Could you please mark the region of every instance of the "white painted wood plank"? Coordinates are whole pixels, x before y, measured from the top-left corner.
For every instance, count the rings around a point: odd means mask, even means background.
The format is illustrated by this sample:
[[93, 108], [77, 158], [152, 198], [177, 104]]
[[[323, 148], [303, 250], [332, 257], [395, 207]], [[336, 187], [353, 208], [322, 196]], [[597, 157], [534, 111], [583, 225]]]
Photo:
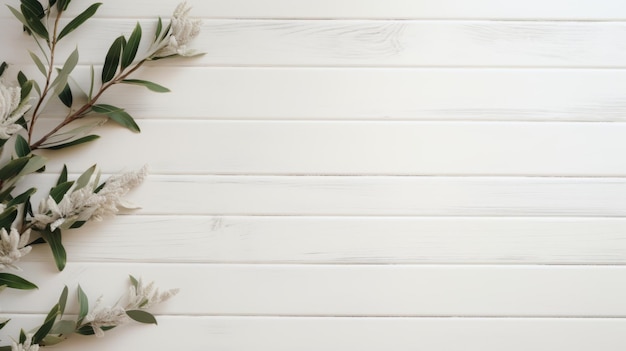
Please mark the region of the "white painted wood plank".
[[[235, 263], [372, 264], [410, 263], [415, 264], [444, 263], [465, 264], [626, 264], [626, 220], [622, 218], [464, 218], [324, 217], [249, 217], [227, 216], [181, 216], [121, 216], [99, 223], [89, 224], [79, 230], [65, 231], [63, 238], [70, 262], [94, 262]], [[39, 246], [29, 256], [29, 261], [52, 261], [48, 247]]]
[[[140, 125], [143, 130], [142, 134], [133, 134], [115, 125], [95, 131], [103, 138], [90, 144], [61, 152], [41, 153], [50, 159], [49, 170], [60, 171], [68, 159], [72, 160], [70, 170], [78, 172], [98, 162], [106, 172], [116, 172], [130, 165], [150, 164], [154, 174], [243, 174], [296, 175], [320, 174], [329, 175], [501, 175], [584, 176], [626, 176], [626, 160], [618, 157], [620, 150], [626, 149], [626, 123], [539, 123], [449, 122], [288, 122], [161, 120], [141, 120]], [[38, 130], [50, 130], [59, 120], [42, 123]]]
[[129, 197], [144, 208], [137, 213], [150, 214], [315, 215], [434, 215], [451, 216], [455, 215], [482, 216], [623, 216], [626, 212], [626, 181], [622, 179], [573, 178], [569, 179], [550, 178], [412, 177], [277, 177], [195, 176], [154, 176]]
[[[154, 119], [190, 118], [194, 119], [289, 120], [420, 120], [565, 121], [626, 121], [626, 97], [621, 92], [626, 90], [626, 70], [559, 70], [461, 69], [272, 68], [223, 68], [157, 67], [145, 67], [136, 78], [153, 80], [170, 88], [173, 92], [166, 94], [155, 94], [138, 87], [126, 86], [115, 87], [107, 92], [101, 101], [124, 106], [134, 117]], [[87, 67], [82, 67], [75, 78], [86, 90], [89, 82]], [[60, 106], [49, 111], [55, 116], [64, 116], [66, 110]], [[37, 77], [36, 69], [28, 66], [31, 77]]]
[[[426, 349], [436, 351], [447, 351], [458, 350], [460, 345], [467, 351], [524, 351], [528, 350], [547, 351], [560, 350], [585, 351], [599, 347], [607, 351], [621, 351], [626, 344], [623, 340], [623, 332], [626, 322], [622, 319], [525, 319], [509, 318], [503, 319], [481, 318], [367, 318], [217, 317], [159, 316], [159, 326], [139, 325], [129, 325], [109, 331], [103, 339], [77, 336], [55, 347], [45, 347], [52, 350], [78, 351], [82, 350], [105, 351], [114, 349], [171, 350], [183, 346], [188, 350], [204, 350], [209, 349], [239, 351], [257, 350], [290, 351], [348, 350], [377, 351], [383, 349], [405, 350]], [[46, 316], [11, 315], [12, 321], [2, 332], [6, 335], [17, 335], [16, 325], [35, 325]]]
[[440, 266], [404, 265], [248, 265], [194, 264], [114, 264], [92, 263], [69, 264], [62, 273], [51, 274], [55, 269], [52, 262], [42, 263], [22, 262], [23, 276], [39, 284], [39, 290], [26, 293], [18, 291], [4, 291], [4, 298], [13, 303], [3, 306], [3, 313], [43, 313], [49, 310], [65, 284], [75, 288], [79, 282], [93, 300], [102, 293], [105, 297], [103, 303], [113, 303], [128, 289], [128, 274], [158, 280], [161, 287], [177, 287], [182, 290], [175, 298], [154, 310], [158, 314], [229, 315], [364, 316], [488, 316], [527, 317], [626, 316], [626, 307], [623, 297], [626, 292], [626, 284], [623, 279], [626, 267], [560, 266], [469, 266], [444, 265]]
[[[391, 0], [384, 1], [376, 0], [266, 0], [262, 2], [251, 0], [198, 0], [190, 2], [197, 16], [217, 18], [377, 18], [381, 19], [392, 18], [461, 18], [542, 19], [586, 19], [601, 20], [626, 18], [626, 10], [620, 0], [578, 0], [574, 1], [560, 0], [552, 0], [548, 3], [540, 0], [529, 0], [522, 3], [493, 0]], [[98, 17], [133, 17], [168, 16], [179, 2], [178, 0], [162, 0], [158, 1], [138, 0], [127, 2], [120, 0], [107, 0], [98, 13]], [[70, 7], [68, 14], [77, 14], [89, 4], [75, 0]], [[16, 7], [19, 1], [10, 0], [6, 2]], [[9, 11], [1, 11], [0, 16], [9, 17]]]
[[[621, 178], [459, 177], [305, 176], [234, 176], [152, 175], [128, 196], [128, 200], [143, 207], [133, 213], [147, 215], [237, 215], [338, 216], [509, 216], [522, 217], [529, 216], [620, 217], [626, 215], [626, 179]], [[57, 176], [52, 174], [43, 176], [34, 176], [32, 184], [37, 184], [39, 189], [47, 189], [55, 183]], [[43, 190], [33, 197], [35, 204], [43, 194]]]
[[[388, 67], [626, 67], [626, 48], [620, 45], [626, 31], [626, 22], [550, 22], [532, 21], [528, 22], [488, 21], [388, 21], [354, 20], [240, 20], [208, 20], [204, 22], [202, 33], [191, 45], [206, 51], [206, 55], [195, 59], [159, 61], [159, 64], [202, 66], [351, 66]], [[82, 63], [101, 65], [111, 42], [122, 33], [129, 35], [136, 23], [135, 19], [114, 20], [95, 19], [79, 31], [74, 32], [59, 45], [58, 57], [67, 57], [78, 43]], [[30, 40], [17, 20], [5, 19], [0, 21], [0, 44], [4, 47], [24, 47]], [[1, 59], [17, 64], [33, 63], [25, 50], [10, 50]], [[145, 36], [151, 38], [156, 21], [142, 20]], [[33, 52], [39, 51], [33, 42], [30, 47]]]

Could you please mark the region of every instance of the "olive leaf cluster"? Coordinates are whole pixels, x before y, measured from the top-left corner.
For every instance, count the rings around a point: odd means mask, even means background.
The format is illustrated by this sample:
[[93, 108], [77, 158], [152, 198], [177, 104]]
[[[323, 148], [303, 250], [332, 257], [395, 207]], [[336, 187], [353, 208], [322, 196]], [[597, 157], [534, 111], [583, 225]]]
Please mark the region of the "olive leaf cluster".
[[[18, 345], [26, 345], [48, 346], [55, 345], [66, 340], [71, 334], [90, 335], [97, 335], [121, 325], [131, 320], [137, 322], [147, 324], [158, 324], [156, 318], [145, 309], [153, 304], [162, 302], [176, 294], [176, 290], [161, 292], [152, 288], [151, 284], [144, 285], [142, 281], [137, 279], [131, 275], [130, 279], [132, 296], [122, 297], [114, 307], [99, 307], [97, 302], [95, 307], [90, 310], [88, 296], [79, 284], [77, 288], [77, 297], [76, 301], [78, 309], [77, 315], [66, 315], [66, 308], [68, 304], [69, 290], [67, 286], [62, 290], [57, 303], [50, 310], [41, 325], [27, 332], [21, 329], [18, 340], [12, 345], [0, 346], [0, 351], [12, 351]], [[4, 328], [11, 320], [0, 323], [0, 329]], [[125, 297], [126, 301], [124, 306], [119, 304]]]
[[[70, 38], [72, 33], [96, 14], [102, 3], [93, 3], [63, 26], [61, 21], [72, 0], [21, 0], [18, 8], [8, 6], [9, 10], [21, 24], [25, 34], [35, 41], [38, 51], [28, 53], [41, 76], [31, 78], [21, 71], [17, 72], [15, 79], [17, 86], [11, 87], [6, 78], [10, 65], [4, 62], [0, 63], [0, 291], [7, 288], [27, 290], [38, 288], [35, 284], [15, 274], [4, 272], [7, 268], [16, 268], [15, 263], [36, 245], [47, 244], [50, 248], [58, 271], [65, 268], [67, 257], [62, 238], [64, 231], [81, 227], [87, 223], [116, 213], [120, 207], [129, 207], [122, 198], [131, 189], [141, 183], [145, 175], [145, 169], [111, 177], [104, 182], [96, 165], [92, 166], [75, 179], [69, 179], [67, 166], [63, 168], [55, 185], [50, 188], [37, 207], [31, 201], [37, 190], [37, 184], [29, 184], [34, 178], [29, 175], [46, 172], [46, 159], [37, 150], [59, 150], [90, 142], [100, 137], [92, 131], [105, 120], [110, 120], [134, 132], [141, 132], [134, 118], [123, 108], [102, 101], [108, 90], [120, 84], [141, 86], [158, 93], [166, 93], [168, 89], [154, 82], [133, 78], [132, 74], [148, 62], [182, 56], [196, 56], [196, 52], [188, 48], [188, 43], [199, 34], [200, 21], [188, 18], [189, 8], [185, 3], [179, 4], [168, 24], [159, 17], [154, 34], [145, 40], [141, 26], [138, 22], [130, 34], [117, 37], [109, 46], [98, 77], [94, 66], [90, 66], [90, 79], [88, 87], [79, 86], [71, 77], [80, 60], [78, 46], [66, 57], [58, 58], [58, 48]], [[112, 309], [100, 309], [90, 312], [87, 297], [78, 286], [79, 315], [75, 320], [63, 319], [68, 292], [67, 287], [40, 327], [30, 333], [22, 332], [17, 342], [0, 350], [36, 350], [39, 345], [51, 345], [65, 339], [69, 334], [100, 335], [106, 330], [130, 320], [146, 323], [156, 323], [155, 317], [144, 310], [174, 294], [170, 291], [160, 295], [151, 285], [143, 286], [141, 281], [131, 277], [132, 303]], [[53, 127], [43, 131], [37, 122], [46, 112], [46, 105], [57, 98], [67, 109], [63, 118]], [[0, 329], [8, 323], [0, 322]], [[140, 45], [148, 39], [147, 45]]]

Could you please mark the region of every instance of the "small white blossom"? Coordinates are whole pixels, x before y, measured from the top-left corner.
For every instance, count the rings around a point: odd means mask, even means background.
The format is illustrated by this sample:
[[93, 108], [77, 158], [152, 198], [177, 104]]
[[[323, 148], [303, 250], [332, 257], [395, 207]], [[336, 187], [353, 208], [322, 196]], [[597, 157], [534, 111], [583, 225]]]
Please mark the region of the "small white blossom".
[[138, 309], [146, 309], [163, 302], [167, 300], [178, 293], [180, 289], [172, 289], [162, 292], [157, 288], [155, 288], [154, 282], [150, 282], [145, 286], [141, 278], [138, 280], [137, 287], [132, 285], [129, 290], [128, 301], [126, 308], [127, 310]]
[[96, 303], [92, 312], [87, 314], [84, 320], [84, 322], [89, 324], [93, 329], [96, 336], [100, 337], [104, 336], [104, 332], [103, 327], [115, 327], [127, 323], [129, 319], [124, 308], [117, 306], [109, 307], [111, 306], [101, 307], [100, 306], [102, 298], [99, 298]]
[[96, 193], [97, 185], [94, 178], [85, 186], [79, 189], [74, 188], [75, 184], [67, 191], [60, 202], [58, 203], [50, 196], [39, 204], [39, 212], [34, 217], [34, 224], [36, 228], [42, 229], [49, 224], [52, 231], [60, 227], [67, 228], [77, 221], [102, 220], [105, 216], [117, 213], [120, 208], [137, 208], [122, 198], [133, 188], [140, 184], [147, 174], [147, 166], [137, 171], [110, 177], [100, 191]]
[[30, 237], [30, 231], [28, 230], [21, 236], [16, 228], [10, 228], [10, 234], [5, 228], [0, 228], [0, 269], [10, 268], [19, 269], [13, 264], [31, 251], [32, 247], [27, 245]]
[[32, 344], [32, 340], [33, 334], [28, 334], [25, 341], [24, 342], [19, 344], [14, 341], [11, 346], [11, 351], [39, 351], [39, 345], [37, 344]]
[[9, 139], [14, 134], [18, 132], [22, 127], [16, 123], [30, 108], [31, 106], [27, 104], [20, 105], [21, 97], [21, 89], [18, 87], [6, 87], [1, 79], [0, 81], [0, 139]]
[[185, 1], [177, 6], [171, 19], [171, 33], [168, 37], [164, 39], [160, 46], [161, 46], [152, 57], [161, 58], [174, 55], [187, 56], [193, 56], [199, 54], [194, 50], [187, 48], [188, 43], [194, 39], [200, 33], [201, 23], [200, 19], [190, 19], [188, 16], [191, 9]]

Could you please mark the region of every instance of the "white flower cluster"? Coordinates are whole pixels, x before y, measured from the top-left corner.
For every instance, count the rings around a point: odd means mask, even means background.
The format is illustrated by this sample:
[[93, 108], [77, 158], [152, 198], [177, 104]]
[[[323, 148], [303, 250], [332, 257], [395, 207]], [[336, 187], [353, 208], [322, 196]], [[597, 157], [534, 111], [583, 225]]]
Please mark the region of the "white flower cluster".
[[31, 251], [32, 247], [27, 245], [30, 237], [30, 230], [28, 230], [23, 234], [21, 236], [17, 229], [11, 228], [9, 233], [5, 228], [0, 228], [0, 269], [12, 268], [19, 269], [13, 264]]
[[87, 314], [84, 320], [85, 323], [89, 323], [93, 329], [96, 336], [100, 337], [104, 336], [104, 332], [103, 327], [113, 327], [125, 324], [129, 321], [129, 319], [124, 308], [120, 306], [109, 307], [111, 306], [100, 307], [102, 298], [99, 298], [96, 303], [91, 313]]
[[98, 299], [94, 308], [85, 318], [84, 323], [88, 323], [93, 329], [96, 336], [100, 337], [104, 336], [104, 332], [103, 327], [115, 327], [127, 323], [130, 319], [125, 311], [145, 309], [165, 301], [178, 293], [178, 289], [173, 289], [161, 292], [155, 287], [154, 282], [144, 285], [140, 278], [136, 287], [134, 285], [130, 288], [126, 306], [122, 307], [119, 303], [112, 306], [101, 307], [101, 298]]
[[33, 334], [27, 334], [26, 339], [23, 343], [19, 343], [19, 344], [14, 341], [11, 346], [11, 351], [39, 351], [39, 345], [37, 344], [32, 344], [32, 340]]
[[129, 290], [128, 301], [126, 306], [126, 310], [141, 309], [151, 308], [154, 305], [158, 304], [167, 300], [178, 293], [180, 289], [172, 289], [160, 292], [155, 286], [154, 282], [151, 282], [146, 285], [144, 285], [141, 277], [138, 281], [137, 286], [132, 285]]
[[30, 108], [31, 106], [27, 104], [20, 105], [21, 97], [21, 89], [18, 87], [12, 87], [12, 88], [5, 86], [2, 80], [0, 80], [0, 139], [9, 139], [14, 134], [18, 132], [22, 127], [16, 123]]
[[192, 19], [188, 17], [191, 7], [189, 7], [185, 1], [177, 6], [171, 19], [171, 33], [168, 37], [164, 39], [159, 48], [152, 57], [157, 58], [162, 58], [175, 55], [186, 56], [193, 56], [198, 54], [196, 51], [188, 48], [187, 44], [196, 37], [200, 33], [201, 21], [197, 19]]
[[39, 211], [34, 217], [34, 226], [39, 229], [43, 229], [49, 224], [52, 231], [60, 227], [66, 229], [77, 221], [102, 220], [105, 216], [117, 213], [120, 207], [125, 208], [136, 208], [135, 206], [127, 202], [123, 198], [130, 190], [140, 184], [144, 179], [147, 173], [147, 166], [137, 171], [110, 177], [102, 188], [96, 193], [98, 185], [95, 181], [99, 178], [99, 174], [92, 178], [87, 185], [77, 189], [75, 183], [65, 194], [59, 204], [50, 196], [40, 203]]

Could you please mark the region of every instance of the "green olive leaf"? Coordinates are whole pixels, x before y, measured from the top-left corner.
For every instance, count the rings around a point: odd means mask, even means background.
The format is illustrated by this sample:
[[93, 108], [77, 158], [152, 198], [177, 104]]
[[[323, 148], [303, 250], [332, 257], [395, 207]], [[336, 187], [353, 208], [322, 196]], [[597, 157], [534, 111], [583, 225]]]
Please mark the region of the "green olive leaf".
[[120, 61], [121, 52], [126, 40], [123, 36], [118, 36], [120, 37], [116, 38], [110, 47], [106, 55], [101, 78], [102, 78], [102, 83], [105, 83], [109, 81], [114, 78], [116, 72]]
[[125, 312], [130, 318], [138, 322], [148, 324], [158, 324], [156, 318], [151, 314], [145, 311], [141, 310], [129, 310]]
[[130, 66], [136, 56], [141, 39], [142, 34], [142, 30], [140, 25], [138, 22], [130, 36], [126, 45], [123, 50], [121, 61], [121, 68], [124, 69]]
[[130, 84], [143, 86], [147, 88], [152, 91], [162, 93], [170, 92], [170, 90], [169, 89], [165, 87], [150, 81], [135, 79], [125, 79], [120, 82], [127, 84]]
[[5, 285], [10, 288], [23, 290], [27, 290], [38, 289], [38, 287], [34, 284], [16, 275], [8, 273], [0, 273], [0, 285]]
[[76, 17], [62, 29], [57, 38], [57, 41], [60, 40], [68, 34], [72, 32], [95, 14], [99, 7], [103, 3], [94, 3]]
[[115, 122], [121, 125], [134, 132], [140, 132], [140, 128], [129, 114], [122, 109], [111, 105], [103, 104], [92, 105], [92, 110], [97, 113], [105, 115]]

